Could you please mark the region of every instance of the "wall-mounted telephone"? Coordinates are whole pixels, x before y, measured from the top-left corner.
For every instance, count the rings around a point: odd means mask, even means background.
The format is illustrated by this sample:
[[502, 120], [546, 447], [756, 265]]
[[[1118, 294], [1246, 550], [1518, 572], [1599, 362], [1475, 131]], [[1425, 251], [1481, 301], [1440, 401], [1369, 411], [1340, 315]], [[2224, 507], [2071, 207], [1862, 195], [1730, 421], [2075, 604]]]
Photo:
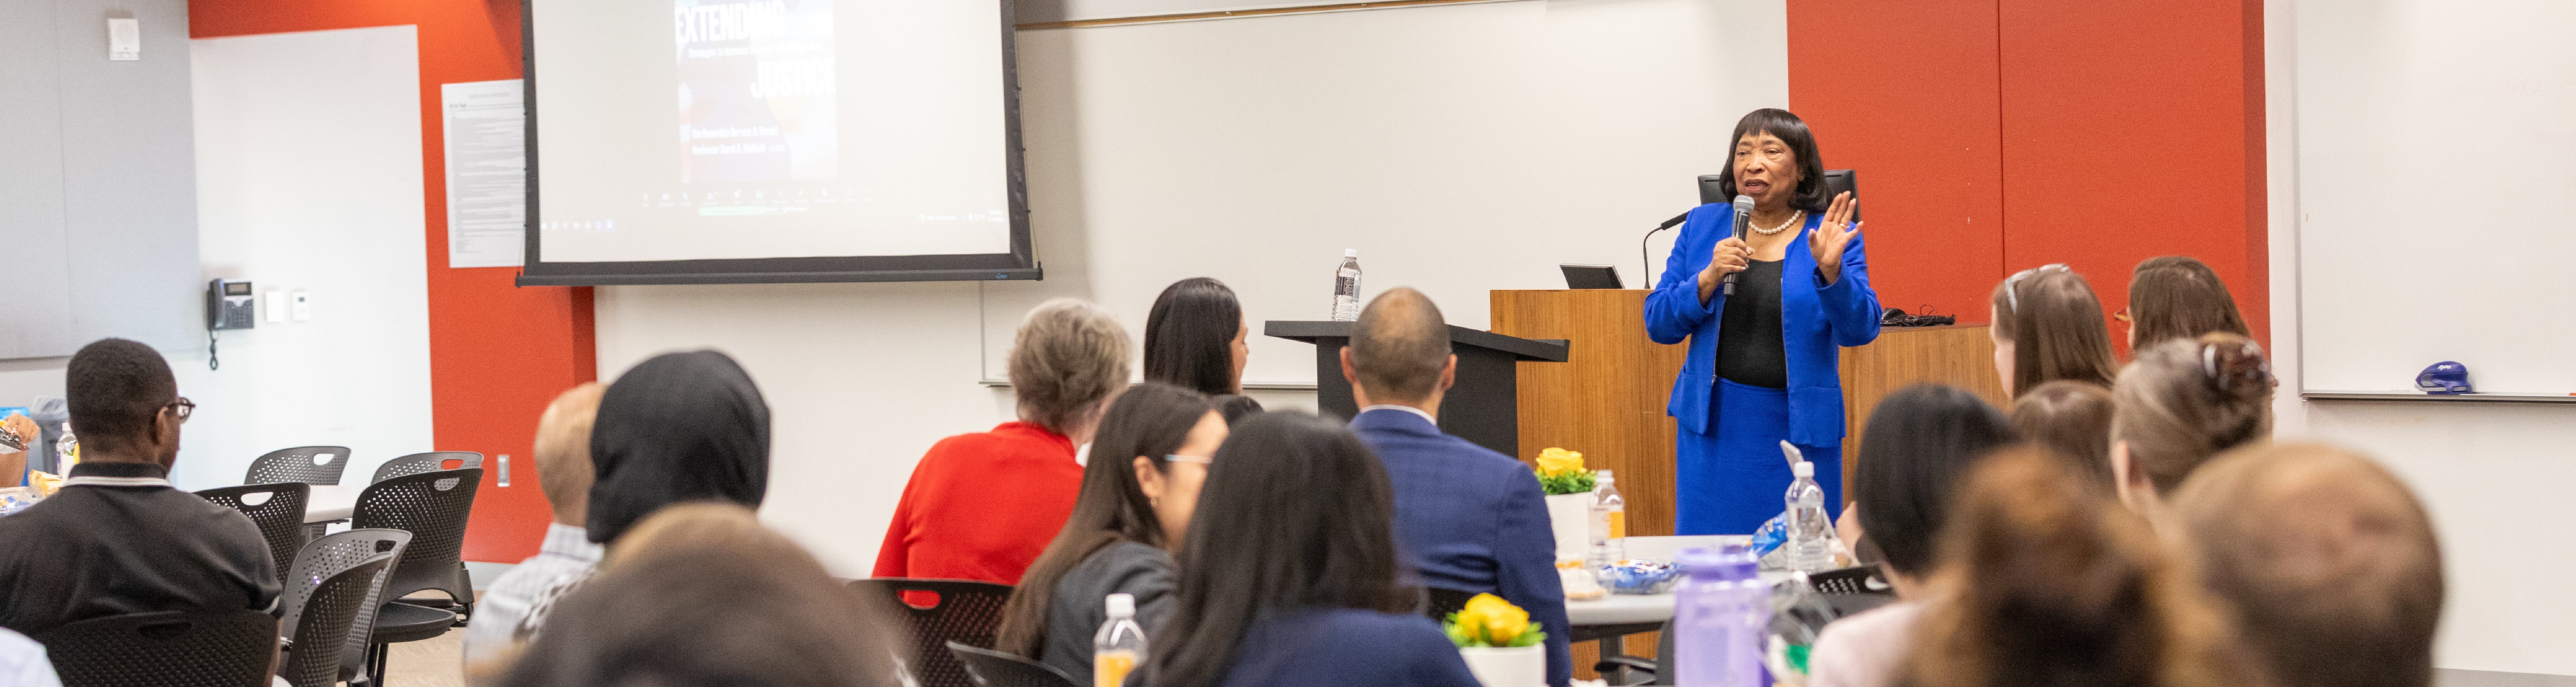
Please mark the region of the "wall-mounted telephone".
[[206, 293], [206, 309], [207, 329], [213, 330], [249, 329], [255, 326], [255, 301], [252, 283], [247, 281], [231, 281], [216, 279], [209, 283]]

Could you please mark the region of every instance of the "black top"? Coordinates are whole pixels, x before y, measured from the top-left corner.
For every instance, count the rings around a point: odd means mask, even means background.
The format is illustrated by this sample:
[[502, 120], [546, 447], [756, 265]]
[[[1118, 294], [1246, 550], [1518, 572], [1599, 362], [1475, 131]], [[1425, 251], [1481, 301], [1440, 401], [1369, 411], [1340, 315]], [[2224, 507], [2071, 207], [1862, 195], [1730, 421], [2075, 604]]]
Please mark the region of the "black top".
[[[163, 468], [151, 464], [88, 462], [73, 466], [70, 479], [56, 494], [19, 513], [0, 518], [0, 625], [31, 636], [67, 623], [109, 616], [156, 611], [275, 610], [282, 578], [259, 528], [243, 514], [167, 485]], [[103, 477], [104, 483], [82, 484]]]
[[1737, 277], [1734, 295], [1726, 297], [1716, 355], [1717, 374], [1720, 378], [1748, 386], [1781, 389], [1787, 386], [1787, 376], [1781, 298], [1783, 261], [1763, 261], [1755, 260]]
[[1160, 631], [1177, 604], [1176, 579], [1171, 556], [1161, 549], [1124, 539], [1099, 549], [1058, 579], [1048, 610], [1047, 636], [1040, 650], [1039, 661], [1073, 676], [1077, 684], [1093, 684], [1093, 638], [1106, 619], [1105, 599], [1109, 594], [1124, 593], [1134, 595], [1136, 620], [1149, 637]]

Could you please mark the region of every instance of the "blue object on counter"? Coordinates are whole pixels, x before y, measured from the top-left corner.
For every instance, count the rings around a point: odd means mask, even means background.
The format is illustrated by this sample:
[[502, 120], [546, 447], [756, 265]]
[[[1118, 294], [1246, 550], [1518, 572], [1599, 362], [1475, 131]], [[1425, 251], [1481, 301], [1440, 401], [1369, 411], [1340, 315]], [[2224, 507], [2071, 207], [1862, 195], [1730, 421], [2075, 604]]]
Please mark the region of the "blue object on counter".
[[1747, 546], [1752, 555], [1757, 558], [1767, 555], [1784, 544], [1786, 540], [1786, 527], [1783, 513], [1768, 520], [1756, 530]]
[[1613, 594], [1650, 595], [1666, 593], [1681, 579], [1681, 572], [1676, 566], [1662, 562], [1642, 560], [1629, 560], [1600, 569], [1602, 582]]

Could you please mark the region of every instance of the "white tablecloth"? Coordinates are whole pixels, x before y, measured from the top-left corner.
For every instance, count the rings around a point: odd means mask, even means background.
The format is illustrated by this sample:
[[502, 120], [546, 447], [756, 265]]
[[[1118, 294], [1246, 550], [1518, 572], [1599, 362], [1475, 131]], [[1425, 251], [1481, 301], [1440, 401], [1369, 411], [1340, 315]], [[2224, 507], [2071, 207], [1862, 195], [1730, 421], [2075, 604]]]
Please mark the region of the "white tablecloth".
[[347, 519], [353, 511], [354, 504], [364, 487], [357, 485], [312, 485], [309, 490], [305, 522], [309, 524], [335, 521]]
[[[1570, 624], [1580, 626], [1662, 622], [1673, 617], [1675, 601], [1673, 593], [1652, 595], [1610, 594], [1595, 600], [1569, 600], [1566, 605]], [[1627, 558], [1670, 562], [1680, 549], [1699, 547], [1715, 548], [1722, 545], [1748, 543], [1751, 537], [1740, 535], [1710, 535], [1706, 536], [1635, 536], [1624, 538]], [[1767, 572], [1762, 574], [1766, 581], [1776, 582], [1787, 577], [1786, 573]]]

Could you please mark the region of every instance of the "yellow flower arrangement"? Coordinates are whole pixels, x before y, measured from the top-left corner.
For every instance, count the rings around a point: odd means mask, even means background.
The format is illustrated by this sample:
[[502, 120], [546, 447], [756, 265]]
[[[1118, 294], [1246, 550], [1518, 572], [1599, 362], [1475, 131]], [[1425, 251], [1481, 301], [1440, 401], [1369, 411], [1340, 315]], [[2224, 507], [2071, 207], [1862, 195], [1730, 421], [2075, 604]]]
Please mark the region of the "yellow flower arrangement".
[[1464, 648], [1489, 647], [1495, 648], [1532, 646], [1544, 642], [1546, 635], [1537, 624], [1530, 621], [1528, 612], [1488, 592], [1472, 598], [1461, 611], [1449, 615], [1443, 627], [1455, 645]]
[[1581, 453], [1552, 447], [1543, 450], [1536, 460], [1537, 465], [1535, 472], [1547, 495], [1590, 493], [1595, 487], [1594, 473], [1586, 468]]

